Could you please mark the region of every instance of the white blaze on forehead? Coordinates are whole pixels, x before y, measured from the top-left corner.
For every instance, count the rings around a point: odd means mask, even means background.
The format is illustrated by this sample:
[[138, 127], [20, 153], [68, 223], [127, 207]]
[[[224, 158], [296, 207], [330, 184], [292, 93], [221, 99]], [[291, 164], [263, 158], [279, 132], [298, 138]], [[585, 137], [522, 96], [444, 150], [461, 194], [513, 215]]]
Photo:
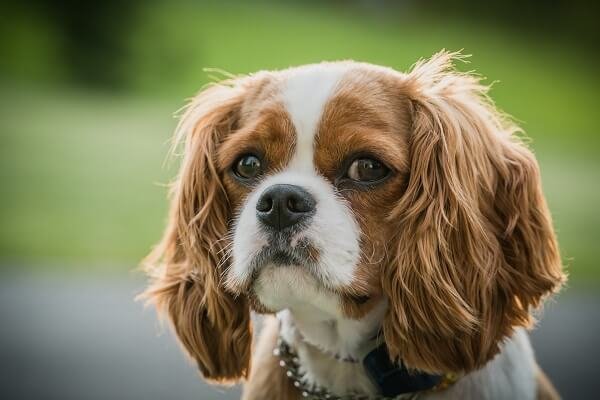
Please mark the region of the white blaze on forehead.
[[285, 107], [291, 119], [296, 131], [296, 144], [295, 153], [288, 167], [295, 170], [313, 170], [313, 146], [319, 123], [326, 105], [341, 78], [348, 68], [346, 64], [320, 64], [306, 67], [293, 71], [287, 80], [282, 94]]

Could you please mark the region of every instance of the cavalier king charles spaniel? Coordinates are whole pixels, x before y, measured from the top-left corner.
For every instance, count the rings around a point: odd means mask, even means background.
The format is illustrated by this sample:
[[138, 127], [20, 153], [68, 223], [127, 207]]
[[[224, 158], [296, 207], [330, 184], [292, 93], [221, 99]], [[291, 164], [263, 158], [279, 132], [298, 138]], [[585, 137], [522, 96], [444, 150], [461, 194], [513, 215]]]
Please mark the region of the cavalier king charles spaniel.
[[[181, 343], [209, 382], [229, 383], [245, 380], [243, 399], [371, 399], [396, 398], [451, 399], [522, 399], [559, 397], [536, 363], [526, 330], [533, 322], [532, 312], [566, 280], [535, 157], [520, 138], [520, 129], [494, 106], [478, 76], [457, 71], [453, 64], [460, 54], [442, 51], [404, 73], [385, 67], [349, 61], [323, 63], [232, 78], [209, 86], [193, 99], [181, 117], [174, 140], [184, 153], [179, 173], [174, 184], [168, 225], [163, 239], [146, 261], [151, 282], [144, 295], [168, 316]], [[251, 310], [264, 315], [260, 338], [253, 344]]]

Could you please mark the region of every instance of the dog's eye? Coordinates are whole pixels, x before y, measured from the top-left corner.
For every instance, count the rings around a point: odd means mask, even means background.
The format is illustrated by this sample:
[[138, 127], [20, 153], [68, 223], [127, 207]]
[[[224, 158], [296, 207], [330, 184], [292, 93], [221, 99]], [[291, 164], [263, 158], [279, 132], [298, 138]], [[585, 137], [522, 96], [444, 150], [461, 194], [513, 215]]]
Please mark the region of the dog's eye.
[[382, 163], [377, 160], [370, 158], [358, 158], [353, 161], [348, 169], [347, 174], [348, 178], [354, 181], [366, 183], [379, 181], [387, 176], [390, 170]]
[[252, 154], [248, 154], [240, 157], [234, 166], [234, 173], [239, 177], [245, 179], [251, 179], [255, 178], [262, 173], [262, 165], [261, 161], [257, 156]]

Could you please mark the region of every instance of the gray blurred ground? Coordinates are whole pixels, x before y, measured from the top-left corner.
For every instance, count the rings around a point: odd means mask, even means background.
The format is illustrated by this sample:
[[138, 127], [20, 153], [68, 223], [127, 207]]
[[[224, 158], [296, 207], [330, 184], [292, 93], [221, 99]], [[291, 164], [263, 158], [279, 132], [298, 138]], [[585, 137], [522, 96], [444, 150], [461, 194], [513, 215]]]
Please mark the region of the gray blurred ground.
[[[239, 388], [225, 390], [206, 385], [199, 378], [193, 365], [186, 360], [169, 332], [160, 328], [153, 311], [132, 300], [143, 286], [143, 280], [137, 279], [23, 275], [12, 274], [0, 276], [0, 398], [15, 399], [239, 399]], [[532, 335], [534, 346], [540, 363], [566, 399], [593, 398], [597, 391], [597, 375], [600, 370], [600, 296], [590, 293], [584, 294], [571, 290], [546, 307], [540, 326]]]

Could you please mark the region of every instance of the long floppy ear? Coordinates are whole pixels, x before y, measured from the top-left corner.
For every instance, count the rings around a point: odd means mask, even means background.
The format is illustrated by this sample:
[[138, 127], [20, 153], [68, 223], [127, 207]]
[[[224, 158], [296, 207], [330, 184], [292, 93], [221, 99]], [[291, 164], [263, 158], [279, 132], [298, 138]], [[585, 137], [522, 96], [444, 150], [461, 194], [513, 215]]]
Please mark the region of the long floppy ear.
[[565, 278], [549, 212], [542, 192], [538, 165], [533, 155], [515, 134], [520, 130], [499, 113], [487, 96], [488, 87], [481, 84], [478, 77], [453, 70], [452, 59], [458, 55], [440, 52], [427, 62], [418, 63], [411, 72], [401, 78], [402, 91], [410, 98], [413, 126], [410, 141], [411, 168], [407, 188], [390, 217], [398, 232], [396, 255], [383, 272], [382, 286], [391, 304], [383, 326], [385, 339], [392, 357], [401, 358], [408, 366], [432, 372], [467, 371], [482, 366], [498, 352], [501, 341], [512, 334], [514, 327], [531, 325], [530, 309], [538, 306], [545, 295], [557, 290]]
[[227, 196], [215, 164], [216, 148], [221, 140], [234, 128], [238, 118], [244, 90], [235, 80], [227, 83], [212, 86], [199, 94], [187, 108], [177, 128], [175, 142], [184, 142], [184, 155], [178, 176], [172, 188], [169, 222], [162, 241], [146, 260], [147, 270], [153, 282], [143, 295], [155, 304], [161, 313], [168, 315], [181, 343], [196, 362], [204, 378], [222, 383], [234, 381], [247, 377], [249, 371], [251, 340], [251, 324], [248, 304], [246, 298], [233, 296], [224, 290], [221, 277], [224, 267], [223, 256], [228, 222], [231, 216]]

